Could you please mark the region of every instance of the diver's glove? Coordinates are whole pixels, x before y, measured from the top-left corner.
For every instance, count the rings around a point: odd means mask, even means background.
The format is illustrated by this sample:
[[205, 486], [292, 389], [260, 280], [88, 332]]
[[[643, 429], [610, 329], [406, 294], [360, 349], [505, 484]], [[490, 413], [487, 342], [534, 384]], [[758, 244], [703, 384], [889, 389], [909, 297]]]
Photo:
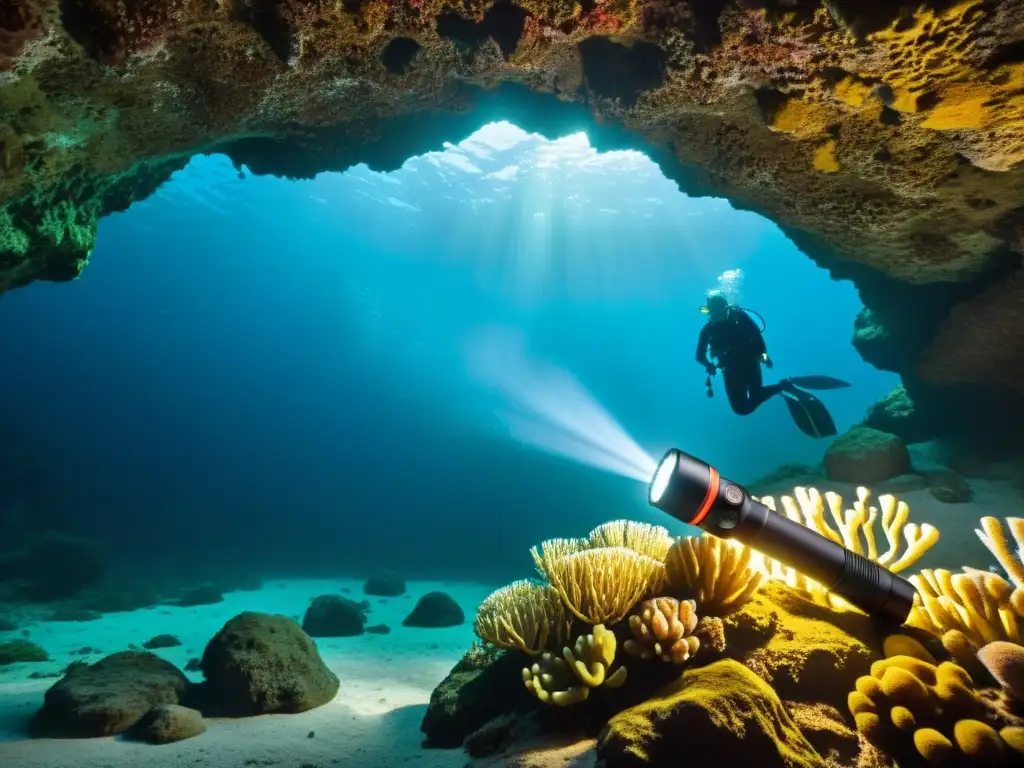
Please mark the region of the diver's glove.
[[770, 369], [774, 366], [773, 362], [767, 354], [768, 353], [764, 353], [761, 357], [761, 361], [764, 366]]

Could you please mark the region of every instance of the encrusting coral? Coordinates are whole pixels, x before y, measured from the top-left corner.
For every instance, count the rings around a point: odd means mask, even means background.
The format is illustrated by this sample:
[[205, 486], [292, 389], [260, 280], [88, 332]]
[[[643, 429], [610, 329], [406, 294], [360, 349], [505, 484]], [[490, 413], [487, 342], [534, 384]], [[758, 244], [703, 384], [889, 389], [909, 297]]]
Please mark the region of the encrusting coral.
[[581, 702], [589, 697], [590, 689], [603, 685], [612, 688], [619, 688], [626, 680], [627, 670], [622, 666], [609, 676], [608, 671], [615, 658], [617, 647], [616, 635], [599, 623], [593, 629], [592, 633], [579, 636], [573, 649], [563, 648], [563, 657], [559, 658], [549, 653], [545, 653], [529, 667], [523, 669], [523, 679], [529, 692], [542, 702], [565, 706]]
[[930, 764], [974, 764], [994, 767], [1019, 763], [1024, 745], [1022, 721], [980, 693], [968, 672], [952, 662], [938, 662], [911, 638], [897, 636], [887, 640], [887, 650], [899, 653], [873, 663], [870, 675], [859, 678], [848, 699], [849, 709], [865, 739], [902, 765], [911, 765], [922, 760]]
[[635, 637], [626, 641], [623, 646], [627, 653], [644, 660], [657, 659], [677, 664], [683, 663], [696, 653], [700, 646], [699, 639], [693, 635], [698, 623], [695, 601], [689, 600], [680, 601], [670, 597], [661, 597], [645, 601], [639, 608], [639, 613], [629, 616], [629, 626]]
[[760, 586], [765, 574], [752, 565], [753, 550], [735, 541], [729, 541], [708, 535], [681, 538], [672, 545], [665, 558], [666, 580], [668, 588], [695, 599], [696, 607], [702, 615], [724, 616], [737, 610], [752, 597]]

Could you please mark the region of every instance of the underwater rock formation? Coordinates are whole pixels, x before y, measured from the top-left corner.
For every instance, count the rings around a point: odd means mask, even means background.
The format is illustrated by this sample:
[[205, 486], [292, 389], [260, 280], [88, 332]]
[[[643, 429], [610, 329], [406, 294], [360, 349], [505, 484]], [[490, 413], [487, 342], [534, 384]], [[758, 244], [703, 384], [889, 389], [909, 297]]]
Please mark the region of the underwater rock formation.
[[45, 650], [33, 642], [21, 638], [0, 643], [0, 667], [18, 663], [48, 661], [49, 657]]
[[456, 626], [463, 624], [465, 620], [464, 613], [456, 601], [446, 593], [436, 591], [427, 593], [420, 598], [411, 612], [402, 622], [403, 626], [426, 628], [442, 628]]
[[198, 695], [203, 713], [234, 717], [279, 713], [298, 713], [321, 706], [333, 699], [340, 686], [339, 680], [324, 663], [313, 640], [291, 619], [285, 616], [244, 611], [228, 621], [208, 643], [202, 657], [202, 670], [205, 680]]
[[1002, 385], [1024, 392], [1024, 337], [1020, 321], [1020, 255], [1024, 248], [1024, 113], [1019, 33], [1024, 7], [1010, 0], [894, 3], [637, 0], [629, 3], [467, 0], [463, 2], [283, 0], [267, 4], [186, 2], [10, 0], [0, 15], [0, 288], [78, 276], [88, 260], [99, 218], [143, 198], [198, 151], [222, 151], [253, 172], [305, 177], [362, 162], [381, 170], [468, 133], [486, 112], [514, 120], [527, 129], [552, 133], [586, 124], [596, 146], [644, 149], [690, 194], [714, 194], [772, 218], [816, 262], [855, 282], [868, 308], [857, 329], [858, 347], [874, 364], [934, 381]]
[[133, 731], [133, 737], [154, 744], [166, 744], [180, 741], [200, 735], [206, 731], [206, 725], [199, 711], [178, 705], [160, 705], [155, 707], [141, 720]]
[[825, 474], [829, 480], [869, 485], [909, 472], [911, 465], [909, 452], [903, 441], [895, 435], [859, 425], [832, 442], [824, 457]]
[[20, 551], [0, 555], [0, 581], [12, 581], [18, 585], [16, 592], [27, 600], [44, 602], [58, 600], [75, 596], [84, 590], [102, 584], [106, 574], [106, 559], [95, 543], [88, 540], [56, 533], [47, 533], [27, 542]]
[[352, 600], [336, 595], [323, 595], [314, 598], [305, 613], [302, 623], [302, 630], [312, 637], [348, 637], [364, 634], [366, 621], [366, 608]]
[[372, 596], [391, 597], [400, 596], [406, 592], [406, 580], [398, 573], [388, 570], [378, 570], [371, 574], [364, 584], [363, 589], [364, 593]]
[[623, 711], [611, 718], [599, 739], [598, 756], [607, 768], [670, 765], [682, 754], [695, 764], [754, 765], [770, 768], [824, 768], [825, 762], [800, 732], [773, 689], [751, 671], [730, 658], [706, 666], [684, 671], [678, 679], [642, 704]]
[[174, 665], [149, 652], [125, 651], [112, 654], [91, 665], [77, 662], [70, 666], [64, 677], [46, 692], [43, 706], [36, 714], [30, 727], [34, 736], [66, 738], [83, 738], [107, 736], [123, 733], [135, 726], [154, 706], [179, 703], [191, 684]]

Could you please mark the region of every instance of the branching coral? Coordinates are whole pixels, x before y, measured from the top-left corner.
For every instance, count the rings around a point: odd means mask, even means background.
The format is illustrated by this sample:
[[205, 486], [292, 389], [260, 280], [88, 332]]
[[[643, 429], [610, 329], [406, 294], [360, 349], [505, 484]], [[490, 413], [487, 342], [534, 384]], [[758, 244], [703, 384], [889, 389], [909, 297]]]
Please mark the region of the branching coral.
[[664, 580], [664, 563], [623, 547], [603, 547], [583, 550], [543, 563], [551, 584], [558, 592], [568, 609], [577, 617], [592, 624], [615, 623], [621, 620], [637, 602]]
[[615, 658], [617, 646], [615, 635], [602, 624], [597, 624], [591, 633], [579, 636], [573, 649], [567, 647], [562, 650], [562, 659], [546, 652], [530, 667], [523, 669], [523, 680], [529, 692], [542, 702], [565, 706], [581, 702], [589, 697], [590, 689], [603, 685], [612, 688], [619, 688], [626, 680], [627, 670], [622, 666], [609, 676], [608, 671]]
[[[924, 758], [929, 764], [966, 759], [993, 766], [1003, 765], [1005, 757], [1015, 752], [1020, 744], [1021, 731], [1018, 720], [999, 710], [978, 692], [969, 674], [962, 668], [950, 662], [937, 664], [926, 654], [898, 655], [874, 662], [869, 675], [859, 678], [848, 698], [848, 706], [855, 719], [858, 731], [871, 743], [901, 764]], [[911, 641], [890, 643], [890, 647], [912, 653], [921, 647]]]
[[682, 538], [676, 541], [668, 551], [665, 561], [666, 579], [669, 587], [695, 599], [700, 615], [724, 616], [737, 610], [754, 595], [765, 575], [751, 564], [753, 550], [738, 543], [707, 535], [698, 537]]
[[691, 600], [680, 601], [670, 597], [661, 597], [642, 602], [638, 613], [629, 617], [629, 625], [635, 639], [626, 640], [623, 647], [630, 655], [646, 660], [657, 658], [670, 663], [681, 664], [695, 654], [700, 646], [699, 639], [693, 634], [697, 627], [698, 621], [695, 602]]
[[609, 547], [625, 547], [655, 560], [664, 561], [672, 541], [667, 529], [663, 527], [626, 520], [617, 520], [600, 525], [591, 532], [588, 538], [590, 546], [594, 548]]
[[494, 592], [480, 606], [474, 624], [474, 630], [478, 637], [498, 647], [505, 649], [516, 648], [530, 655], [537, 655], [546, 650], [561, 648], [568, 638], [572, 618], [561, 600], [557, 591], [551, 587], [528, 580], [519, 580]]
[[994, 517], [987, 516], [980, 519], [981, 528], [974, 531], [993, 555], [1016, 587], [1024, 586], [1024, 518], [1006, 518], [1005, 521], [1016, 544], [1016, 550], [1011, 552], [1000, 521]]
[[943, 570], [925, 570], [909, 578], [919, 593], [907, 624], [929, 632], [942, 639], [944, 647], [957, 659], [964, 661], [972, 656], [985, 644], [999, 640], [1021, 643], [1024, 638], [1024, 588], [1015, 588], [1006, 580], [996, 574], [972, 569], [956, 574]]
[[[839, 494], [828, 492], [822, 496], [816, 489], [797, 487], [794, 492], [796, 497], [781, 496], [782, 513], [856, 553], [878, 563], [894, 573], [904, 570], [919, 560], [939, 539], [938, 529], [926, 523], [919, 526], [908, 521], [910, 511], [907, 504], [890, 495], [880, 496], [882, 530], [889, 548], [879, 555], [875, 526], [879, 516], [879, 508], [867, 504], [871, 493], [863, 487], [857, 489], [858, 498], [851, 509], [843, 511], [843, 499]], [[831, 595], [825, 586], [815, 582], [786, 565], [762, 556], [760, 565], [770, 578], [784, 581], [792, 587], [809, 593], [818, 602], [836, 608], [845, 607], [845, 602]], [[771, 509], [776, 510], [775, 501], [771, 496], [760, 500]], [[835, 527], [834, 529], [825, 518], [825, 502]], [[901, 554], [901, 541], [906, 545]]]

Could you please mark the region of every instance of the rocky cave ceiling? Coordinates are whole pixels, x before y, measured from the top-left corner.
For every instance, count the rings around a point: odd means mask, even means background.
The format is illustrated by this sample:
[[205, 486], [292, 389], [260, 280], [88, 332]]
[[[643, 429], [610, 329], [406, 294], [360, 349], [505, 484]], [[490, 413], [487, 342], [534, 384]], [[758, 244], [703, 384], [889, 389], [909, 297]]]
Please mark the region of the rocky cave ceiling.
[[854, 342], [866, 360], [915, 381], [1005, 388], [1024, 394], [1024, 280], [1018, 272], [1024, 243], [1024, 4], [1018, 0], [966, 0], [903, 4], [893, 0], [367, 0], [0, 0], [0, 290], [39, 280], [69, 280], [84, 269], [100, 217], [145, 197], [197, 152], [221, 151], [256, 172], [301, 177], [366, 161], [373, 169], [397, 168], [406, 157], [467, 136], [486, 111], [548, 134], [585, 127], [598, 147], [628, 146], [647, 151], [687, 194], [720, 196], [772, 219], [815, 261], [857, 285], [866, 307], [855, 326]]

